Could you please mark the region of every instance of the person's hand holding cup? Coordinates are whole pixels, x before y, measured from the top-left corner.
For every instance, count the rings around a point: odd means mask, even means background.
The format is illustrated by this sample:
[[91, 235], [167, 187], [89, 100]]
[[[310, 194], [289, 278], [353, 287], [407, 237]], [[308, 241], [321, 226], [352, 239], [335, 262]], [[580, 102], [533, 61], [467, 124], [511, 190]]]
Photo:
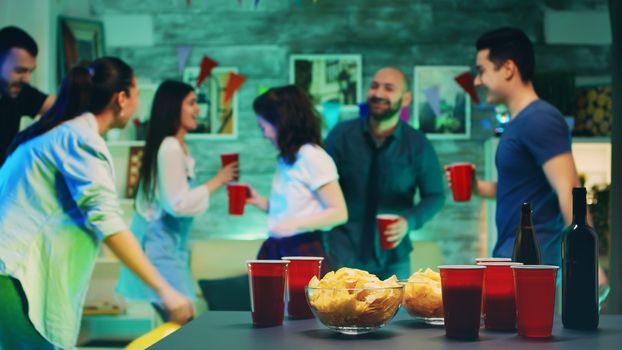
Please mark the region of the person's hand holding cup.
[[234, 162], [226, 165], [220, 168], [216, 176], [219, 178], [222, 184], [226, 184], [230, 182], [235, 181], [239, 178], [239, 171], [238, 162]]
[[249, 185], [232, 182], [227, 184], [227, 188], [229, 203], [229, 215], [244, 215], [244, 208], [248, 198], [251, 196], [251, 191]]
[[231, 164], [235, 164], [232, 176], [234, 176], [225, 182], [235, 181], [239, 181], [239, 154], [237, 153], [229, 153], [225, 154], [221, 154], [221, 171], [228, 168]]
[[453, 163], [444, 166], [449, 185], [452, 190], [453, 197], [455, 202], [470, 201], [472, 190], [475, 186], [476, 182], [475, 173], [475, 165], [470, 163]]
[[393, 249], [401, 242], [408, 232], [408, 224], [405, 218], [401, 216], [393, 214], [381, 214], [376, 216], [381, 247], [384, 249]]

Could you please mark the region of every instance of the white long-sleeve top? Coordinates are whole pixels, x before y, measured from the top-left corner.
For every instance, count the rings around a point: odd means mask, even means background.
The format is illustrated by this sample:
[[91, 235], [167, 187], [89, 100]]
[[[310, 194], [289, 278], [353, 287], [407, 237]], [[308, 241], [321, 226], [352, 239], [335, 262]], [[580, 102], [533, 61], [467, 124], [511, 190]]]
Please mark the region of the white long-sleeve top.
[[83, 305], [92, 271], [101, 241], [107, 236], [128, 229], [123, 220], [114, 183], [114, 175], [112, 158], [103, 139], [99, 134], [94, 114], [86, 113], [63, 123], [55, 128], [19, 146], [0, 169], [0, 274], [12, 276], [20, 281], [28, 302], [28, 316], [35, 328], [46, 340], [60, 348], [73, 348], [77, 340]]
[[141, 186], [136, 197], [136, 209], [139, 214], [149, 221], [158, 219], [165, 212], [175, 217], [193, 217], [203, 213], [209, 208], [209, 189], [204, 185], [191, 188], [190, 181], [195, 179], [195, 160], [189, 155], [184, 152], [180, 143], [174, 136], [165, 137], [158, 150], [157, 179], [154, 196], [151, 202], [146, 201], [143, 193], [145, 189]]

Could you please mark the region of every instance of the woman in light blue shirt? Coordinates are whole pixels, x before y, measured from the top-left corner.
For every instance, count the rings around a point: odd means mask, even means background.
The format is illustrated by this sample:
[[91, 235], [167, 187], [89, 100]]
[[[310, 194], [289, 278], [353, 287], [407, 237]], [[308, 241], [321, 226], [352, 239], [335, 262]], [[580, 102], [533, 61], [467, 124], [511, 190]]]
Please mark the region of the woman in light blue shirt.
[[[203, 213], [208, 209], [211, 194], [237, 175], [237, 162], [220, 169], [216, 176], [203, 184], [196, 184], [195, 163], [185, 142], [185, 137], [188, 132], [197, 128], [197, 116], [199, 112], [196, 95], [192, 86], [178, 81], [165, 81], [159, 87], [154, 97], [148, 129], [145, 151], [139, 175], [139, 190], [136, 197], [136, 213], [133, 218], [131, 228], [150, 260], [167, 281], [178, 291], [191, 299], [195, 299], [195, 284], [190, 272], [187, 240], [194, 217]], [[171, 316], [163, 307], [157, 295], [126, 268], [121, 268], [117, 291], [129, 299], [150, 301], [163, 319], [168, 320]]]
[[123, 128], [136, 108], [138, 96], [133, 70], [121, 60], [109, 57], [96, 60], [87, 67], [77, 67], [71, 70], [63, 82], [56, 103], [40, 120], [18, 135], [9, 149], [9, 156], [0, 170], [0, 301], [0, 349], [33, 349], [72, 348], [76, 345], [84, 300], [101, 241], [105, 243], [122, 261], [156, 291], [163, 305], [173, 315], [172, 320], [182, 323], [193, 317], [191, 301], [173, 289], [161, 276], [145, 256], [133, 235], [123, 222], [114, 183], [113, 161], [102, 136], [111, 128]]

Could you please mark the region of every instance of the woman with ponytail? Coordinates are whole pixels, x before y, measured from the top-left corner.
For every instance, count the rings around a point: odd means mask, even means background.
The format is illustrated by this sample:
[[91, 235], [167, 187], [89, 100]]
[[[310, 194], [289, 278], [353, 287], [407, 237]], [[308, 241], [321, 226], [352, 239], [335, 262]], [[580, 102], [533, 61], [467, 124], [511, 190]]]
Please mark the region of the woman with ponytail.
[[104, 243], [138, 276], [157, 293], [163, 306], [172, 316], [173, 321], [184, 323], [193, 316], [191, 301], [171, 287], [147, 259], [136, 240], [123, 221], [115, 189], [112, 158], [102, 137], [110, 128], [124, 128], [137, 106], [138, 93], [132, 68], [118, 58], [99, 58], [87, 67], [77, 67], [71, 70], [63, 82], [55, 104], [41, 119], [18, 135], [11, 146], [5, 163], [0, 170], [0, 298], [2, 305], [0, 312], [0, 349], [36, 349], [73, 348], [77, 340], [84, 300], [100, 244]]
[[[189, 259], [188, 238], [194, 217], [202, 214], [208, 209], [211, 194], [228, 182], [232, 181], [237, 174], [238, 166], [237, 162], [221, 168], [214, 178], [202, 184], [196, 183], [195, 162], [190, 153], [185, 140], [186, 133], [197, 128], [197, 118], [199, 107], [193, 87], [184, 83], [170, 80], [162, 83], [156, 92], [151, 110], [144, 154], [139, 176], [139, 188], [136, 198], [136, 208], [131, 227], [147, 256], [166, 280], [180, 292], [191, 299], [196, 299], [194, 280], [191, 275]], [[165, 322], [171, 316], [162, 306], [156, 294], [148, 288], [128, 269], [122, 267], [117, 288], [118, 292], [129, 299], [150, 301]]]
[[[259, 126], [262, 130], [264, 138], [268, 139], [279, 152], [276, 172], [273, 179], [269, 201], [251, 188], [251, 197], [247, 202], [268, 213], [269, 238], [264, 242], [258, 254], [258, 259], [279, 259], [285, 256], [326, 256], [323, 244], [323, 231], [346, 222], [348, 217], [347, 207], [338, 180], [337, 169], [332, 159], [321, 146], [320, 121], [307, 94], [297, 86], [289, 85], [270, 89], [255, 99], [253, 106]], [[331, 270], [330, 262], [325, 259], [322, 265], [322, 274]]]

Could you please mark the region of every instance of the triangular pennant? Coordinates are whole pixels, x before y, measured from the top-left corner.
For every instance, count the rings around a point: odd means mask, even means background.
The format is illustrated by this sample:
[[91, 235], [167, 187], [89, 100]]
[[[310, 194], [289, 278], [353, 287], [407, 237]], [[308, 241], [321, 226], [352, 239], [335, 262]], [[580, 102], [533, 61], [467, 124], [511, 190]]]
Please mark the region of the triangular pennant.
[[217, 66], [218, 64], [217, 62], [213, 60], [209, 57], [204, 55], [201, 62], [199, 76], [197, 77], [196, 88], [200, 87], [207, 77], [210, 75], [213, 68]]
[[258, 96], [263, 94], [267, 92], [269, 89], [269, 87], [265, 85], [259, 85], [258, 88]]
[[224, 97], [223, 102], [226, 103], [230, 100], [238, 89], [239, 89], [246, 79], [247, 78], [243, 75], [232, 72], [228, 73], [228, 80], [225, 89]]
[[400, 111], [400, 119], [406, 123], [408, 123], [410, 115], [410, 109], [407, 107], [402, 107]]
[[178, 46], [177, 49], [177, 54], [178, 68], [180, 73], [182, 73], [186, 66], [192, 47], [187, 45], [185, 46]]
[[326, 101], [322, 103], [323, 110], [322, 112], [327, 129], [327, 130], [331, 130], [339, 121], [340, 113], [340, 108], [341, 104], [336, 101]]
[[366, 117], [368, 116], [369, 108], [368, 104], [366, 102], [362, 102], [358, 104], [359, 112], [359, 116], [362, 117]]
[[186, 7], [190, 7], [191, 3], [191, 0], [186, 0]]
[[424, 90], [424, 93], [426, 97], [427, 101], [431, 108], [437, 118], [440, 116], [440, 89], [438, 85], [434, 85]]
[[475, 87], [473, 83], [473, 78], [469, 70], [459, 75], [454, 78], [455, 80], [461, 87], [471, 98], [471, 99], [475, 104], [479, 104], [479, 99], [477, 95]]
[[260, 1], [261, 0], [255, 0], [254, 4], [256, 5], [254, 5], [255, 7], [255, 8], [259, 5]]
[[243, 0], [238, 0], [238, 5], [241, 7], [243, 3]]

